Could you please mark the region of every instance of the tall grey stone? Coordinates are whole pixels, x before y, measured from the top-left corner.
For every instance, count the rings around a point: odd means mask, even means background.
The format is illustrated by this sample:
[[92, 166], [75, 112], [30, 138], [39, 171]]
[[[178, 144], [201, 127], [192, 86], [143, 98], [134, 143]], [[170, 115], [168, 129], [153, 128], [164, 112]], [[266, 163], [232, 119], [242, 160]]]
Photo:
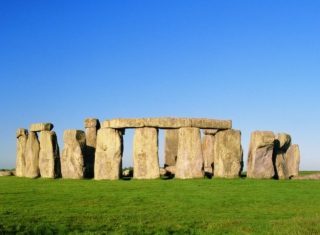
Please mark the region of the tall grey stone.
[[40, 176], [39, 163], [39, 157], [40, 145], [37, 134], [36, 132], [30, 131], [28, 136], [26, 145], [25, 162], [25, 176], [31, 178], [35, 178]]
[[268, 179], [273, 178], [275, 174], [274, 163], [274, 146], [275, 136], [273, 132], [267, 131], [256, 131], [251, 134], [249, 150], [248, 156], [247, 173], [247, 178], [264, 178]]
[[60, 156], [56, 133], [53, 131], [41, 131], [40, 134], [40, 144], [39, 165], [40, 173], [41, 177], [46, 178], [56, 178], [61, 176]]
[[243, 160], [241, 142], [241, 132], [237, 130], [229, 129], [231, 130], [219, 131], [215, 136], [214, 145], [213, 149], [214, 153], [214, 177], [231, 178], [235, 178], [240, 176], [241, 174], [243, 164]]
[[66, 130], [63, 137], [64, 141], [64, 146], [61, 159], [61, 169], [62, 177], [65, 178], [76, 179], [80, 179], [84, 178], [85, 167], [84, 160], [85, 149], [86, 145], [86, 141], [85, 132], [80, 130]]
[[85, 174], [86, 178], [93, 178], [94, 176], [95, 155], [97, 140], [97, 131], [98, 131], [100, 127], [100, 123], [98, 119], [92, 118], [86, 118], [84, 122], [85, 127], [86, 139], [85, 161], [85, 166], [86, 170]]
[[206, 174], [210, 174], [211, 175], [213, 174], [214, 156], [214, 148], [215, 138], [215, 134], [206, 134], [209, 132], [205, 132], [205, 133], [202, 139], [202, 150], [204, 162], [204, 170]]
[[175, 166], [177, 157], [178, 147], [178, 129], [166, 129], [165, 132], [165, 166]]
[[291, 144], [291, 136], [288, 134], [284, 133], [280, 133], [276, 135], [275, 140], [274, 150], [275, 164], [275, 178], [280, 179], [289, 179], [288, 171], [286, 161], [286, 153]]
[[287, 151], [286, 156], [287, 173], [289, 178], [295, 177], [299, 175], [300, 156], [300, 153], [299, 146], [295, 144], [293, 145], [291, 145]]
[[94, 175], [95, 180], [101, 180], [106, 179], [111, 180], [115, 180], [120, 178], [122, 173], [122, 162], [123, 142], [122, 133], [120, 130], [108, 128], [98, 130], [96, 150], [95, 154]]
[[134, 163], [134, 179], [155, 179], [160, 177], [160, 171], [158, 155], [158, 130], [155, 128], [150, 128], [144, 127], [146, 128], [139, 128], [135, 129], [134, 140], [133, 153], [134, 159], [133, 157]]
[[17, 142], [16, 147], [17, 147], [16, 156], [16, 176], [21, 177], [25, 176], [25, 162], [26, 146], [27, 142], [28, 132], [26, 129], [20, 128], [19, 128], [16, 133]]
[[189, 127], [185, 128], [179, 128], [179, 136], [178, 153], [175, 172], [175, 178], [181, 179], [200, 178], [204, 176], [203, 165], [203, 160], [201, 142], [200, 128]]

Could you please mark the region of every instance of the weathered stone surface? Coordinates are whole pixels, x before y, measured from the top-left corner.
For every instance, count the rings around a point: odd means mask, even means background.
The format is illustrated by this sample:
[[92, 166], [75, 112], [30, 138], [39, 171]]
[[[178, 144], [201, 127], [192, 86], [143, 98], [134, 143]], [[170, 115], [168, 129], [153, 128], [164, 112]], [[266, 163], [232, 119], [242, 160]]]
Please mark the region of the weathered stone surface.
[[209, 135], [205, 134], [203, 137], [202, 142], [202, 150], [204, 162], [204, 169], [206, 174], [213, 174], [214, 156], [214, 150], [215, 136], [210, 134]]
[[179, 129], [179, 135], [178, 154], [177, 158], [176, 167], [175, 177], [179, 179], [197, 178], [201, 178], [204, 176], [203, 165], [203, 161], [200, 132], [199, 128], [194, 128], [183, 128]]
[[166, 168], [165, 166], [166, 173], [170, 175], [175, 175], [176, 170], [176, 166], [167, 166]]
[[229, 120], [220, 120], [200, 118], [177, 118], [165, 117], [163, 118], [150, 118], [128, 119], [119, 119], [107, 120], [102, 123], [102, 128], [134, 128], [151, 127], [168, 129], [172, 128], [193, 127], [201, 128], [218, 129], [230, 129], [232, 126], [232, 122]]
[[278, 134], [277, 134], [275, 138], [277, 143], [276, 145], [277, 145], [276, 147], [281, 151], [288, 151], [286, 150], [290, 147], [291, 143], [291, 136], [288, 134], [284, 133], [280, 133]]
[[0, 177], [3, 176], [13, 176], [13, 172], [12, 171], [4, 170], [0, 170]]
[[41, 131], [40, 134], [40, 144], [39, 163], [40, 175], [44, 178], [56, 178], [61, 176], [61, 169], [60, 156], [56, 133], [53, 131]]
[[158, 130], [155, 128], [135, 128], [134, 141], [133, 151], [134, 159], [134, 179], [155, 179], [160, 177], [159, 167], [158, 150]]
[[98, 119], [94, 118], [87, 118], [84, 120], [84, 124], [85, 128], [95, 128], [99, 129], [100, 127], [100, 123]]
[[54, 125], [51, 123], [34, 123], [36, 124], [31, 124], [30, 129], [30, 131], [34, 132], [47, 131], [51, 131], [53, 129]]
[[36, 132], [30, 131], [27, 140], [26, 144], [25, 161], [25, 169], [24, 176], [31, 178], [35, 178], [40, 176], [39, 163], [39, 156], [40, 146], [37, 134]]
[[97, 139], [97, 132], [100, 127], [100, 124], [98, 119], [91, 118], [87, 118], [84, 122], [85, 126], [86, 140], [85, 162], [85, 166], [86, 170], [85, 175], [86, 178], [93, 178], [94, 176], [94, 169], [95, 155]]
[[17, 138], [17, 142], [16, 147], [17, 145], [16, 160], [16, 176], [21, 177], [23, 177], [25, 173], [25, 157], [26, 151], [27, 137], [28, 131], [25, 129], [19, 128], [16, 133]]
[[[275, 174], [274, 178], [279, 179], [289, 179], [286, 162], [286, 153], [284, 152], [274, 152], [275, 155], [276, 153], [275, 166]], [[275, 149], [274, 151], [276, 151]]]
[[85, 167], [84, 162], [84, 154], [86, 143], [85, 132], [78, 130], [65, 130], [64, 133], [64, 148], [62, 153], [61, 162], [61, 169], [62, 177], [65, 178], [76, 179], [80, 179], [84, 178]]
[[19, 138], [21, 136], [26, 136], [28, 134], [28, 130], [23, 128], [18, 128], [16, 132], [16, 138]]
[[176, 163], [178, 148], [178, 130], [176, 129], [166, 129], [165, 132], [165, 166], [174, 166]]
[[289, 178], [287, 169], [286, 160], [286, 152], [291, 144], [291, 136], [285, 133], [280, 133], [275, 136], [274, 148], [275, 166], [275, 175], [274, 177], [278, 179], [287, 179]]
[[243, 160], [241, 144], [241, 132], [237, 130], [226, 130], [224, 131], [219, 131], [215, 136], [213, 151], [214, 159], [214, 177], [218, 177], [233, 178], [239, 177], [241, 174], [243, 164]]
[[300, 157], [300, 153], [299, 146], [295, 144], [296, 145], [291, 145], [287, 151], [286, 156], [287, 175], [288, 175], [289, 178], [298, 176], [299, 174]]
[[216, 135], [216, 133], [220, 130], [218, 129], [204, 129], [203, 132], [204, 135]]
[[320, 180], [320, 173], [315, 173], [317, 174], [313, 174], [302, 176], [297, 176], [291, 178], [294, 180]]
[[123, 143], [121, 132], [115, 129], [108, 128], [104, 129], [100, 129], [98, 132], [97, 142], [97, 146], [95, 156], [94, 173], [95, 171], [94, 178], [97, 180], [101, 180], [106, 179], [111, 180], [115, 180], [120, 178], [122, 173], [122, 156], [123, 148], [122, 141]]
[[274, 133], [269, 131], [256, 131], [251, 134], [249, 152], [248, 156], [247, 173], [247, 178], [264, 178], [268, 179], [274, 177], [275, 174], [274, 165], [273, 153], [275, 137]]

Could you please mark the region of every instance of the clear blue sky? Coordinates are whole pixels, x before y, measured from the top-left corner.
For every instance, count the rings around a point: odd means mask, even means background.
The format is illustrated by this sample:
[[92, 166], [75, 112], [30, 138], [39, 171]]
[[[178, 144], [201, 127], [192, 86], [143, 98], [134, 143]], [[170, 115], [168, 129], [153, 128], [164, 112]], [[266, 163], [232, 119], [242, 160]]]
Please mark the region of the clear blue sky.
[[[283, 0], [253, 1], [224, 0], [216, 1], [159, 0], [149, 1], [134, 0], [96, 1], [22, 1], [9, 0], [0, 2], [0, 144], [0, 168], [9, 168], [15, 166], [15, 130], [19, 127], [28, 128], [32, 122], [53, 122], [63, 148], [61, 137], [65, 129], [74, 128], [83, 129], [83, 119], [87, 117], [97, 117], [101, 120], [117, 117], [181, 116], [232, 119], [234, 128], [242, 130], [242, 140], [246, 157], [250, 132], [254, 130], [268, 130], [291, 133], [294, 142], [300, 145], [302, 156], [301, 168], [307, 170], [320, 169], [320, 112], [319, 108], [320, 96], [320, 1], [291, 1]], [[131, 143], [126, 144], [125, 164], [129, 164]], [[132, 139], [132, 132], [127, 132], [126, 141]]]

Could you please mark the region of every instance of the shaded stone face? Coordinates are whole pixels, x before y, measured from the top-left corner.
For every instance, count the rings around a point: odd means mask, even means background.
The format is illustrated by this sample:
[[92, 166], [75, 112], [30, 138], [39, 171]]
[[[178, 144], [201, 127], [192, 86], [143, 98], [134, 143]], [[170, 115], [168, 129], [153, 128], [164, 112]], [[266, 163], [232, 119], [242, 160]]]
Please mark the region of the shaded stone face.
[[39, 163], [39, 158], [40, 144], [36, 132], [33, 132], [31, 130], [28, 136], [26, 145], [25, 162], [25, 174], [24, 176], [31, 178], [35, 178], [40, 176]]
[[242, 154], [241, 141], [241, 132], [236, 130], [227, 130], [218, 132], [215, 136], [214, 145], [213, 150], [214, 148], [214, 176], [216, 177], [235, 178], [240, 176], [243, 164]]
[[57, 140], [56, 133], [53, 131], [41, 131], [40, 134], [40, 144], [39, 165], [40, 173], [41, 177], [46, 178], [56, 178], [61, 176], [61, 172], [59, 148]]
[[273, 132], [265, 131], [254, 131], [251, 135], [249, 151], [247, 168], [247, 177], [252, 178], [264, 178], [268, 179], [273, 178], [275, 174], [274, 163], [274, 159], [273, 155], [275, 136]]
[[86, 140], [85, 161], [85, 166], [86, 170], [85, 175], [86, 178], [93, 178], [94, 176], [94, 169], [95, 155], [97, 140], [97, 132], [100, 127], [100, 124], [98, 119], [92, 118], [86, 118], [84, 122], [85, 126]]
[[229, 120], [220, 120], [201, 118], [173, 118], [168, 117], [164, 118], [150, 118], [128, 119], [117, 119], [107, 120], [102, 123], [102, 128], [114, 128], [118, 129], [123, 128], [140, 128], [144, 127], [165, 128], [171, 128], [194, 127], [200, 128], [219, 129], [230, 129], [232, 126], [232, 122]]
[[123, 141], [121, 131], [114, 129], [108, 128], [103, 129], [98, 130], [97, 145], [95, 156], [94, 172], [95, 172], [94, 178], [97, 180], [107, 179], [110, 180], [116, 180], [121, 177], [122, 169], [122, 163]]
[[179, 128], [179, 136], [178, 153], [175, 172], [175, 178], [183, 179], [196, 178], [201, 178], [204, 176], [203, 165], [203, 160], [201, 142], [200, 128]]
[[275, 178], [278, 179], [287, 179], [289, 178], [288, 173], [286, 161], [286, 153], [291, 144], [291, 136], [285, 133], [280, 133], [276, 135], [274, 144], [274, 148], [275, 168]]
[[25, 174], [25, 160], [26, 148], [28, 133], [26, 129], [19, 128], [16, 133], [17, 138], [17, 142], [16, 147], [17, 145], [16, 160], [16, 176], [21, 177], [23, 177]]
[[299, 146], [295, 144], [296, 145], [291, 145], [287, 151], [286, 155], [286, 159], [287, 173], [289, 178], [295, 177], [299, 175], [300, 156], [300, 153]]
[[65, 130], [64, 133], [64, 148], [62, 153], [61, 162], [61, 169], [62, 177], [65, 178], [76, 179], [80, 179], [84, 178], [85, 167], [84, 162], [84, 155], [86, 143], [85, 132], [78, 130]]
[[31, 124], [30, 129], [30, 131], [34, 132], [47, 131], [51, 131], [53, 129], [54, 125], [51, 123], [34, 123], [36, 124]]
[[165, 166], [175, 166], [177, 157], [178, 147], [178, 130], [176, 129], [166, 129], [165, 132]]
[[134, 164], [134, 178], [139, 179], [155, 179], [160, 177], [159, 167], [158, 150], [158, 130], [155, 128], [136, 128], [134, 136], [133, 156]]
[[214, 150], [215, 136], [211, 134], [206, 134], [203, 136], [202, 143], [202, 150], [204, 162], [204, 170], [206, 174], [213, 174], [214, 155]]

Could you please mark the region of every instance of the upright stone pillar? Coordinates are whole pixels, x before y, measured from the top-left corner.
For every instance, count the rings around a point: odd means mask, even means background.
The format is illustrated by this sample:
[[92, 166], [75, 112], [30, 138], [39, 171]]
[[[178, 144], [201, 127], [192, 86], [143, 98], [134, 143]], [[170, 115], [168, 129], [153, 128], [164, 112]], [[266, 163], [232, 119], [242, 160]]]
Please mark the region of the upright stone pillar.
[[203, 160], [201, 144], [201, 140], [200, 129], [191, 127], [192, 128], [186, 127], [188, 128], [179, 128], [179, 135], [178, 154], [177, 158], [176, 167], [175, 178], [181, 179], [196, 178], [200, 178], [204, 176], [203, 165]]
[[279, 133], [281, 134], [277, 134], [275, 142], [274, 150], [275, 164], [275, 178], [280, 179], [289, 179], [289, 178], [286, 161], [286, 153], [291, 144], [291, 136], [285, 133]]
[[214, 157], [214, 150], [215, 136], [218, 130], [211, 129], [213, 130], [206, 130], [204, 131], [204, 135], [202, 141], [202, 150], [204, 162], [204, 168], [205, 174], [211, 175], [212, 177], [213, 173]]
[[86, 142], [85, 132], [80, 130], [65, 130], [64, 133], [64, 148], [62, 153], [61, 162], [61, 167], [62, 177], [65, 178], [76, 179], [80, 179], [84, 178], [85, 167], [84, 162], [84, 156], [85, 152]]
[[291, 145], [287, 151], [286, 156], [287, 173], [289, 178], [295, 177], [299, 175], [300, 156], [300, 152], [299, 147], [297, 144], [293, 144], [295, 145]]
[[158, 154], [158, 130], [155, 128], [135, 128], [134, 141], [133, 151], [134, 159], [134, 179], [155, 179], [160, 177], [160, 172]]
[[263, 178], [268, 179], [273, 178], [275, 174], [274, 161], [275, 161], [274, 156], [274, 146], [275, 136], [273, 132], [267, 131], [256, 131], [251, 134], [249, 152], [248, 156], [247, 173], [247, 178]]
[[178, 129], [166, 129], [165, 132], [165, 167], [170, 166], [175, 166], [176, 164], [177, 155], [178, 149]]
[[16, 176], [21, 177], [25, 176], [25, 162], [26, 146], [27, 142], [28, 132], [26, 129], [19, 128], [16, 133], [17, 142], [16, 163]]
[[122, 173], [122, 160], [123, 144], [122, 131], [120, 130], [108, 128], [105, 128], [98, 130], [97, 142], [95, 155], [94, 174], [94, 180], [101, 180], [105, 179], [110, 180], [116, 180], [120, 178]]
[[243, 157], [241, 143], [241, 133], [240, 131], [229, 129], [231, 130], [220, 131], [215, 135], [214, 148], [213, 146], [214, 152], [214, 177], [233, 178], [239, 177], [241, 174], [243, 163]]
[[25, 176], [31, 178], [36, 178], [40, 176], [39, 163], [39, 158], [40, 144], [38, 138], [37, 133], [33, 131], [30, 131], [27, 140], [26, 146], [25, 163]]
[[86, 170], [85, 175], [86, 178], [93, 178], [94, 176], [95, 155], [97, 140], [97, 132], [100, 127], [100, 123], [98, 119], [92, 118], [86, 118], [84, 122], [85, 127], [86, 139], [85, 161], [85, 166]]
[[61, 176], [61, 171], [60, 156], [56, 133], [53, 131], [41, 131], [40, 134], [40, 144], [39, 165], [40, 173], [41, 177], [46, 178], [56, 178]]

